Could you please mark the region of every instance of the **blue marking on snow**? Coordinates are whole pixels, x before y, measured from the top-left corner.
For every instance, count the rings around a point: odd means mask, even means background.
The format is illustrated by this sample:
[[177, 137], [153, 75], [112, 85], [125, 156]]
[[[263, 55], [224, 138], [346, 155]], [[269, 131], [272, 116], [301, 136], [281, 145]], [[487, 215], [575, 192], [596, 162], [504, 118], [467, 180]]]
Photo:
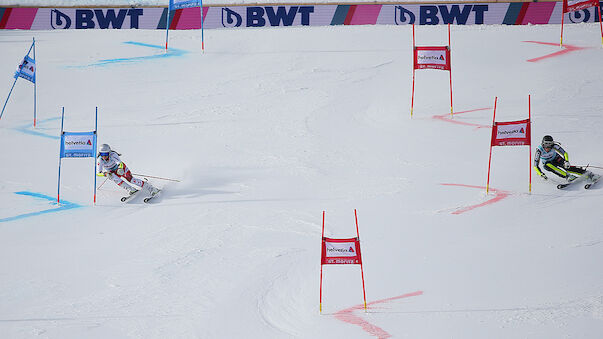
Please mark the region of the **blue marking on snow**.
[[4, 218], [0, 219], [0, 222], [7, 222], [41, 215], [51, 213], [63, 211], [76, 208], [83, 207], [77, 204], [62, 200], [60, 204], [56, 204], [56, 198], [47, 196], [39, 193], [24, 191], [19, 192], [15, 192], [15, 194], [29, 196], [40, 199], [49, 200], [53, 205], [57, 205], [58, 207], [53, 208], [36, 212], [22, 214], [11, 217]]
[[16, 130], [23, 133], [57, 140], [60, 140], [60, 137], [57, 135], [52, 135], [45, 133], [40, 130], [40, 125], [44, 124], [51, 121], [60, 119], [60, 117], [53, 117], [55, 118], [51, 118], [43, 120], [38, 121], [36, 129], [33, 129], [33, 125], [29, 124], [14, 128]]
[[[173, 48], [169, 48], [167, 52], [147, 56], [143, 56], [127, 58], [120, 58], [108, 59], [100, 60], [99, 62], [88, 65], [83, 67], [96, 66], [105, 66], [114, 64], [125, 63], [132, 63], [166, 58], [175, 57], [180, 57], [190, 52], [187, 51]], [[127, 44], [152, 48], [163, 50], [166, 48], [163, 46], [155, 45], [144, 43], [132, 41], [127, 41], [123, 44]]]

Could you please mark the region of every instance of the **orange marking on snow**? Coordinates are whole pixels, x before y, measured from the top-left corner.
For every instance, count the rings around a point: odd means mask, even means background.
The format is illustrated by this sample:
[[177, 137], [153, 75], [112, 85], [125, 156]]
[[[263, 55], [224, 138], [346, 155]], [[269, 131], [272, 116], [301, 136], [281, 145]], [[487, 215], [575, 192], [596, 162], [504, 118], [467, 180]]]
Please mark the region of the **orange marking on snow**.
[[[438, 115], [434, 115], [433, 118], [436, 119], [456, 124], [468, 126], [472, 126], [478, 128], [490, 128], [491, 126], [479, 124], [472, 123], [461, 121], [455, 120], [451, 118], [450, 114], [446, 113], [447, 114]], [[492, 109], [489, 107], [487, 108], [482, 108], [464, 111], [458, 112], [453, 113], [453, 116], [456, 115], [473, 112]]]
[[[354, 314], [354, 311], [360, 310], [364, 310], [364, 304], [360, 304], [337, 312], [334, 317], [344, 322], [351, 324], [360, 326], [363, 330], [373, 336], [380, 338], [388, 338], [392, 335], [379, 327], [370, 323], [364, 319]], [[366, 305], [368, 306], [383, 303], [399, 299], [422, 295], [424, 291], [418, 291], [394, 297], [371, 302]]]
[[[502, 200], [512, 194], [507, 191], [498, 190], [491, 188], [488, 190], [494, 193], [494, 197], [486, 201], [478, 204], [459, 208], [450, 214], [458, 215], [475, 209], [481, 207], [493, 204]], [[462, 184], [440, 184], [446, 186], [456, 186], [460, 187], [480, 189], [484, 190], [487, 188], [483, 186], [478, 186]]]
[[[528, 59], [527, 62], [536, 62], [540, 61], [544, 59], [555, 57], [572, 52], [588, 48], [586, 47], [581, 47], [570, 45], [565, 44], [561, 47], [564, 49], [550, 54], [535, 58], [531, 59]], [[524, 41], [522, 42], [540, 44], [554, 46], [559, 46], [559, 44], [557, 43], [553, 43], [533, 41]]]

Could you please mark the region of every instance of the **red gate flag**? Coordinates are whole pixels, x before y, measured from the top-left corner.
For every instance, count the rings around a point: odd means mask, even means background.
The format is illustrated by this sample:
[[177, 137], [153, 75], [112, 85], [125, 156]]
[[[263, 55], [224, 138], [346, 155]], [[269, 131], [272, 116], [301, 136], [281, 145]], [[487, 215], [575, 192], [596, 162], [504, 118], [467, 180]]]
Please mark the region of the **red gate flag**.
[[358, 238], [339, 239], [327, 238], [322, 238], [322, 245], [321, 264], [360, 264], [362, 263], [360, 247], [360, 243]]
[[596, 15], [598, 11], [600, 26], [602, 46], [603, 44], [603, 26], [602, 15], [601, 10], [599, 4], [599, 0], [563, 0], [561, 27], [560, 46], [562, 46], [563, 40], [563, 30], [565, 13], [574, 12], [574, 11], [583, 10], [592, 7], [596, 7], [595, 14]]
[[412, 83], [411, 106], [411, 119], [413, 115], [414, 105], [415, 75], [415, 71], [418, 69], [432, 69], [449, 71], [450, 89], [450, 113], [452, 118], [453, 112], [452, 74], [451, 67], [451, 43], [450, 24], [448, 24], [448, 46], [416, 46], [415, 41], [415, 29], [413, 23], [413, 72]]
[[563, 13], [566, 13], [574, 11], [580, 10], [599, 5], [599, 0], [564, 0], [563, 3]]
[[414, 51], [414, 69], [428, 69], [451, 70], [450, 55], [450, 50], [449, 46], [422, 46], [424, 47], [415, 46]]
[[519, 146], [530, 145], [531, 135], [529, 118], [525, 120], [506, 122], [494, 122], [492, 131], [491, 146]]
[[325, 222], [325, 211], [323, 211], [322, 218], [321, 251], [320, 282], [319, 311], [322, 312], [322, 291], [323, 269], [323, 265], [330, 264], [360, 264], [364, 303], [364, 310], [367, 308], [363, 266], [361, 256], [357, 213], [354, 209], [354, 214], [356, 226], [357, 236], [358, 237], [341, 239], [327, 238], [324, 236]]
[[490, 192], [489, 191], [490, 172], [491, 168], [492, 150], [492, 146], [529, 146], [529, 192], [531, 192], [531, 95], [528, 95], [528, 119], [508, 122], [496, 122], [497, 97], [495, 97], [490, 150], [489, 154], [486, 193]]

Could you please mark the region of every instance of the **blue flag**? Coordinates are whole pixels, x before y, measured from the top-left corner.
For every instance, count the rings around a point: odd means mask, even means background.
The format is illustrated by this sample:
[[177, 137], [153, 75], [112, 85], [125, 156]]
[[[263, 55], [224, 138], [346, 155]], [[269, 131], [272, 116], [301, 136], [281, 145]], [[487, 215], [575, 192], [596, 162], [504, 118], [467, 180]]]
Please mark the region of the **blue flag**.
[[71, 158], [96, 157], [96, 132], [64, 132], [61, 136], [61, 141], [60, 158]]
[[30, 58], [29, 56], [25, 56], [22, 62], [19, 66], [17, 71], [15, 73], [14, 77], [15, 79], [19, 77], [23, 78], [33, 83], [35, 83], [35, 74], [36, 69], [35, 60]]
[[170, 11], [187, 8], [196, 7], [201, 7], [200, 0], [170, 0], [169, 3], [169, 7]]

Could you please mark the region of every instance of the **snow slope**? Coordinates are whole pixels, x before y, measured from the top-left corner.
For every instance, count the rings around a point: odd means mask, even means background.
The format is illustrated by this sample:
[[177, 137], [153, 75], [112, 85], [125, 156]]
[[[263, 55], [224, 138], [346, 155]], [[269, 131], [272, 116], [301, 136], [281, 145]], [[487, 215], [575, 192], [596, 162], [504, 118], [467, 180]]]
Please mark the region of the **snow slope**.
[[[489, 195], [485, 193], [492, 107], [498, 95], [497, 120], [525, 119], [531, 93], [534, 143], [549, 133], [564, 144], [574, 164], [602, 166], [601, 56], [598, 24], [581, 24], [565, 26], [564, 44], [583, 48], [535, 62], [526, 61], [559, 51], [559, 47], [524, 41], [557, 43], [560, 26], [452, 26], [452, 53], [455, 118], [449, 121], [448, 73], [437, 71], [417, 71], [414, 117], [410, 119], [411, 69], [411, 27], [373, 26], [219, 30], [206, 33], [206, 53], [200, 53], [200, 31], [172, 31], [169, 54], [162, 51], [164, 32], [129, 30], [35, 32], [38, 73], [38, 127], [32, 129], [32, 84], [19, 79], [0, 124], [0, 328], [5, 338], [370, 338], [600, 338], [603, 331], [603, 232], [601, 224], [602, 185], [587, 191], [578, 186], [562, 191], [536, 177], [529, 195], [528, 147], [494, 148]], [[133, 172], [182, 180], [178, 183], [149, 179], [165, 190], [154, 204], [118, 202], [124, 192], [108, 181], [99, 188], [96, 206], [92, 206], [92, 159], [63, 159], [60, 208], [56, 203], [60, 110], [65, 106], [65, 131], [84, 131], [94, 129], [94, 107], [99, 107], [99, 141], [117, 148]], [[319, 311], [320, 242], [322, 211], [326, 211], [326, 236], [355, 236], [354, 209], [358, 211], [368, 309], [364, 312], [360, 269], [355, 266], [324, 266], [322, 315]], [[33, 32], [3, 31], [0, 36], [0, 93], [9, 93], [12, 75], [31, 42]], [[418, 45], [443, 45], [447, 39], [445, 26], [417, 27]]]

